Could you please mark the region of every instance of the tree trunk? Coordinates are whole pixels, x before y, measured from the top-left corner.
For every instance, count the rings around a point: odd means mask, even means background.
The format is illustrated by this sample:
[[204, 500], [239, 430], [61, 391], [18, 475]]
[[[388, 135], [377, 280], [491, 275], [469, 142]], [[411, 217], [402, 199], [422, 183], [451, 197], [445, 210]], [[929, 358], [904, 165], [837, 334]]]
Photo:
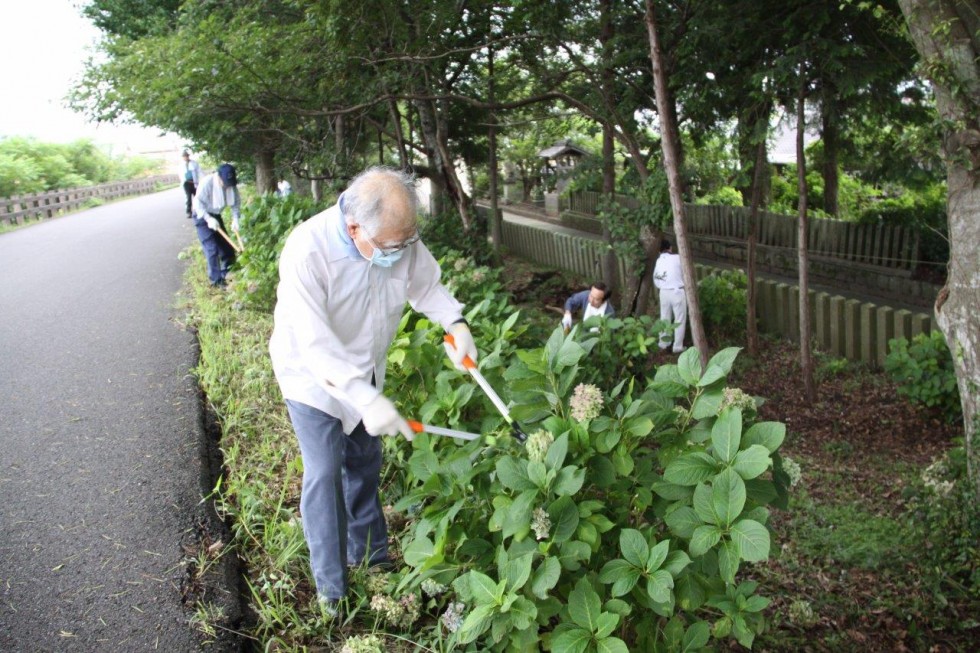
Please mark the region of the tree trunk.
[[275, 150], [265, 149], [255, 154], [255, 167], [256, 191], [260, 194], [275, 192], [277, 188], [277, 182], [275, 176], [274, 164], [275, 158]]
[[[614, 201], [615, 189], [614, 137], [612, 126], [603, 123], [602, 158], [603, 184], [602, 193], [610, 202]], [[601, 275], [603, 280], [608, 286], [609, 294], [618, 294], [619, 287], [616, 263], [617, 259], [613, 244], [613, 238], [607, 217], [603, 222], [603, 238], [607, 245], [607, 249], [601, 259]], [[621, 306], [621, 311], [625, 308]]]
[[763, 189], [768, 186], [767, 181], [763, 178], [768, 177], [767, 148], [767, 128], [762, 133], [756, 148], [756, 154], [753, 168], [750, 210], [747, 222], [747, 233], [746, 237], [747, 249], [746, 271], [747, 275], [747, 294], [746, 317], [747, 350], [752, 355], [757, 355], [759, 350], [759, 343], [757, 319], [756, 270], [759, 213], [762, 202]]
[[806, 82], [803, 76], [803, 67], [801, 66], [801, 82], [797, 105], [797, 126], [796, 145], [799, 199], [798, 236], [799, 329], [801, 368], [804, 384], [805, 398], [808, 405], [812, 405], [816, 399], [814, 380], [813, 360], [811, 348], [811, 330], [809, 300], [808, 261], [808, 250], [807, 237], [808, 231], [806, 170], [804, 141]]
[[947, 207], [950, 247], [950, 262], [946, 286], [940, 292], [935, 305], [936, 317], [951, 351], [963, 410], [968, 472], [980, 499], [980, 453], [977, 440], [980, 436], [980, 322], [980, 263], [980, 169], [980, 72], [976, 63], [980, 58], [980, 21], [974, 1], [899, 0], [914, 43], [925, 64], [921, 70], [941, 72], [942, 78], [932, 81], [938, 112], [944, 129], [943, 148], [946, 161], [948, 194]]
[[836, 100], [833, 95], [837, 91], [830, 89], [825, 89], [822, 105], [822, 137], [824, 154], [823, 167], [824, 193], [824, 211], [837, 218], [839, 211], [839, 132]]
[[[496, 129], [496, 115], [491, 111], [489, 118], [490, 125], [488, 132], [489, 158], [488, 162], [489, 168], [489, 182], [490, 210], [489, 225], [494, 257], [499, 264], [502, 248], [502, 230], [501, 217], [498, 206], [498, 175]], [[494, 74], [494, 50], [491, 46], [488, 51], [488, 73], [489, 99], [491, 104], [495, 101]]]
[[645, 20], [648, 32], [657, 107], [661, 129], [664, 160], [674, 218], [674, 229], [682, 265], [689, 320], [693, 341], [699, 352], [702, 368], [706, 368], [708, 361], [708, 346], [702, 322], [698, 298], [696, 277], [691, 250], [686, 235], [685, 210], [679, 169], [681, 149], [676, 120], [672, 118], [676, 115], [671, 106], [666, 74], [663, 68], [661, 51], [654, 12], [653, 0], [645, 0]]
[[402, 119], [395, 100], [390, 100], [388, 104], [389, 106], [389, 113], [393, 124], [393, 128], [396, 139], [396, 144], [401, 170], [408, 170], [410, 165], [410, 160], [407, 151], [402, 125]]
[[443, 189], [458, 211], [463, 224], [464, 230], [469, 231], [472, 225], [467, 198], [462, 188], [455, 170], [454, 163], [449, 152], [447, 139], [448, 133], [444, 118], [431, 101], [423, 100], [416, 103], [419, 111], [422, 135], [427, 148], [431, 152], [432, 168], [441, 178]]

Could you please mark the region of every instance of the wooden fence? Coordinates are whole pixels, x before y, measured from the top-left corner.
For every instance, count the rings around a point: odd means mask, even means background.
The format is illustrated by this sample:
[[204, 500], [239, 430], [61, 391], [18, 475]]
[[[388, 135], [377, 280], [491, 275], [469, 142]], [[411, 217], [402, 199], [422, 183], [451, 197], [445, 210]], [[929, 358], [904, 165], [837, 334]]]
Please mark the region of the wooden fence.
[[61, 214], [85, 208], [87, 203], [93, 198], [108, 200], [154, 192], [161, 187], [179, 183], [179, 176], [170, 174], [134, 180], [108, 183], [94, 186], [71, 189], [49, 191], [41, 193], [0, 199], [0, 224], [21, 224], [26, 220], [51, 218]]
[[[809, 221], [808, 245], [811, 255], [881, 267], [911, 271], [919, 261], [919, 241], [917, 231], [908, 227], [884, 225], [870, 225], [827, 219], [814, 218]], [[744, 241], [747, 235], [749, 207], [717, 206], [685, 204], [688, 232], [704, 239], [714, 238], [731, 241]], [[759, 245], [767, 247], [795, 251], [798, 247], [797, 217], [766, 212], [760, 212], [757, 232]], [[577, 191], [560, 200], [560, 208], [585, 215], [597, 215], [602, 194], [590, 191]], [[640, 202], [631, 196], [615, 195], [617, 203], [630, 208], [637, 208]]]
[[[931, 315], [892, 308], [811, 290], [809, 294], [813, 338], [820, 349], [831, 355], [865, 363], [874, 368], [884, 364], [889, 339], [903, 337], [909, 339], [917, 334], [934, 330], [936, 326]], [[605, 244], [599, 240], [557, 232], [544, 225], [536, 227], [526, 223], [503, 222], [502, 236], [504, 245], [511, 253], [536, 263], [561, 269], [589, 278], [597, 276]], [[799, 287], [760, 278], [756, 283], [759, 330], [799, 341]], [[698, 264], [696, 268], [697, 279], [721, 272], [720, 269]], [[621, 278], [625, 278], [625, 271], [620, 269]]]

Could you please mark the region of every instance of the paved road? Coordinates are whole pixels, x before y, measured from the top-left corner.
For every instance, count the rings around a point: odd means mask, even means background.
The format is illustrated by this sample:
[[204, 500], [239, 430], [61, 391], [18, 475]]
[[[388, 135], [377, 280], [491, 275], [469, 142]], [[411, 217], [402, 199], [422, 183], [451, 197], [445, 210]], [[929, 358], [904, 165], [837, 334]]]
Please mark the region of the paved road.
[[187, 372], [196, 364], [195, 336], [175, 325], [173, 306], [185, 266], [177, 254], [196, 240], [189, 220], [184, 219], [182, 190], [173, 190], [115, 203], [0, 235], [0, 651], [198, 651], [201, 644], [180, 604], [183, 550], [201, 517], [201, 439], [196, 384]]

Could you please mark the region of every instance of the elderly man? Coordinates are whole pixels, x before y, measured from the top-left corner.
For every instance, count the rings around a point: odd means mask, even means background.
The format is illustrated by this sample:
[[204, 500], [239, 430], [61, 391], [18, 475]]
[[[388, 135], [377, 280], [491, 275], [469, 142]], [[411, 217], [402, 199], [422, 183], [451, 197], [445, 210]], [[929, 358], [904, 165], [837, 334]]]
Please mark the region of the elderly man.
[[226, 206], [230, 207], [233, 218], [232, 227], [235, 232], [239, 231], [240, 209], [240, 197], [237, 187], [237, 174], [234, 166], [226, 163], [219, 166], [216, 173], [206, 176], [198, 187], [195, 199], [195, 226], [206, 259], [209, 279], [213, 287], [223, 287], [228, 270], [235, 259], [235, 250], [225, 237], [218, 233], [219, 229], [226, 232], [221, 213]]
[[608, 300], [609, 293], [606, 285], [602, 282], [594, 282], [589, 289], [578, 292], [570, 296], [566, 301], [564, 307], [565, 312], [562, 321], [562, 326], [567, 330], [571, 328], [573, 319], [573, 312], [582, 310], [582, 322], [594, 316], [608, 317], [614, 315], [615, 311], [612, 305]]
[[413, 177], [391, 169], [375, 167], [357, 176], [335, 205], [297, 226], [287, 239], [279, 263], [280, 280], [269, 354], [300, 446], [304, 467], [300, 509], [318, 595], [324, 608], [332, 614], [347, 591], [346, 567], [363, 563], [375, 565], [387, 563], [387, 530], [378, 493], [382, 460], [381, 435], [402, 435], [411, 441], [413, 433], [393, 402], [383, 395], [386, 359], [406, 302], [454, 336], [456, 348], [446, 350], [459, 370], [465, 355], [477, 359], [475, 345], [458, 303], [440, 282], [440, 267], [419, 238], [417, 227], [417, 199]]

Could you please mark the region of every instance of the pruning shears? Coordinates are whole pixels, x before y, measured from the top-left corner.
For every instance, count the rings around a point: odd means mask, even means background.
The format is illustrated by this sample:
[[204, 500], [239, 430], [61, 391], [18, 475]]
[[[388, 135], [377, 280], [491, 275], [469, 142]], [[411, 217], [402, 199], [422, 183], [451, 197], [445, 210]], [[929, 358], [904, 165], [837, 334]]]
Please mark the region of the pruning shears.
[[466, 440], [474, 440], [480, 437], [480, 434], [476, 433], [462, 431], [429, 425], [424, 424], [420, 422], [412, 420], [407, 420], [410, 428], [416, 433], [420, 433], [424, 432], [430, 434], [451, 437]]
[[[519, 424], [512, 418], [506, 405], [500, 397], [489, 384], [477, 367], [475, 363], [468, 355], [463, 358], [463, 365], [494, 405], [503, 417], [505, 421], [511, 428], [513, 437], [521, 443], [525, 442], [528, 436], [521, 428]], [[455, 349], [455, 342], [452, 335], [446, 334], [443, 339], [447, 344]]]

